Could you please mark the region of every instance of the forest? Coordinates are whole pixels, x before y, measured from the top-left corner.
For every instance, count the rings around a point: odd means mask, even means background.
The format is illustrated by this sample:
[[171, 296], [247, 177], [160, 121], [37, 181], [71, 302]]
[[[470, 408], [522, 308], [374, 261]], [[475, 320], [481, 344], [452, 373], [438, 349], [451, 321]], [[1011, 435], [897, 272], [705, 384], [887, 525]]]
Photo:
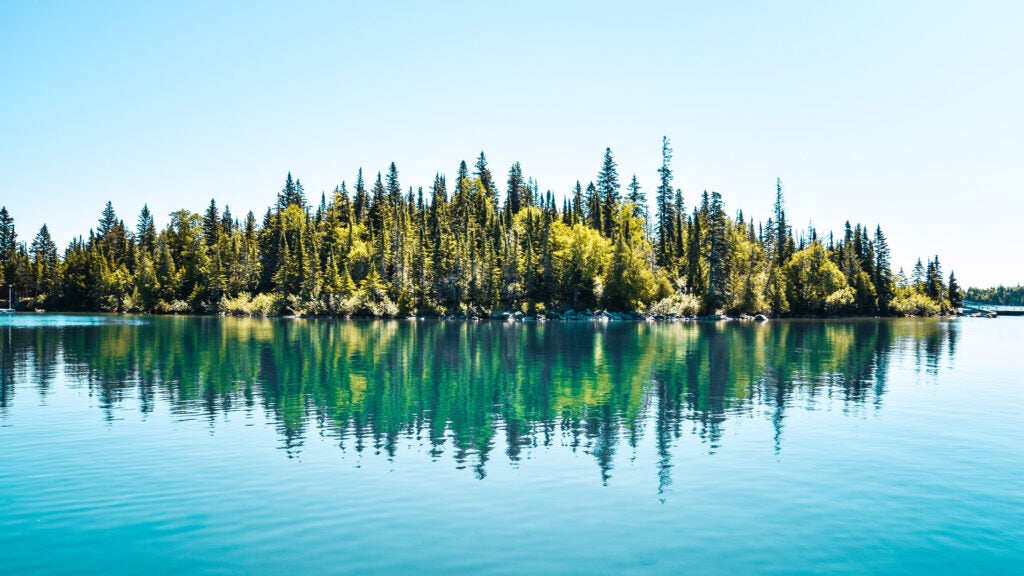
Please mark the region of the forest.
[[999, 286], [983, 289], [973, 287], [968, 289], [966, 295], [966, 299], [976, 302], [994, 305], [1017, 306], [1024, 306], [1024, 285], [1012, 287], [1001, 286]]
[[612, 151], [606, 148], [596, 179], [575, 186], [559, 203], [516, 163], [510, 167], [502, 194], [482, 151], [471, 170], [463, 160], [452, 184], [439, 172], [428, 189], [401, 186], [395, 163], [368, 183], [360, 169], [351, 188], [345, 181], [311, 205], [300, 181], [289, 173], [275, 202], [259, 217], [251, 212], [240, 218], [211, 200], [204, 212], [173, 211], [166, 227], [157, 231], [151, 211], [144, 205], [133, 227], [125, 224], [108, 201], [94, 230], [73, 240], [61, 254], [45, 223], [30, 243], [19, 242], [12, 215], [0, 208], [0, 285], [13, 287], [15, 308], [69, 311], [377, 316], [478, 316], [501, 310], [535, 314], [599, 308], [664, 316], [731, 314], [812, 315], [934, 315], [955, 312], [964, 297], [952, 271], [946, 280], [937, 256], [916, 263], [909, 275], [891, 269], [889, 244], [881, 228], [847, 224], [841, 235], [821, 235], [813, 228], [795, 232], [787, 218], [781, 181], [777, 181], [773, 214], [758, 223], [738, 211], [729, 216], [720, 193], [706, 191], [688, 206], [673, 180], [671, 143], [664, 137], [653, 210], [634, 174], [623, 190]]

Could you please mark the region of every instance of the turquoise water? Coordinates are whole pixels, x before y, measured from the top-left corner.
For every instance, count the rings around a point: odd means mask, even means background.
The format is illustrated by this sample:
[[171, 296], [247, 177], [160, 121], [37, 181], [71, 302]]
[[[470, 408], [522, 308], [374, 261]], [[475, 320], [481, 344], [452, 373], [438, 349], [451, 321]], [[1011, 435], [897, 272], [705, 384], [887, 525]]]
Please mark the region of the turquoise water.
[[803, 321], [715, 324], [530, 324], [103, 316], [18, 315], [0, 319], [0, 573], [21, 574], [593, 573], [1019, 573], [1024, 563], [1024, 383], [1020, 375], [1024, 319]]

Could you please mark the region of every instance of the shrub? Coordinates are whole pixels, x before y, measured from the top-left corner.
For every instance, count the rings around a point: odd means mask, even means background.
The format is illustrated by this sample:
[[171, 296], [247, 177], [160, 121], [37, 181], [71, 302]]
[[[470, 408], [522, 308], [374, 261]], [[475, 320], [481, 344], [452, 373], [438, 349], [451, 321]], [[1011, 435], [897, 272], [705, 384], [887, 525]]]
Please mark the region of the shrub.
[[680, 293], [661, 299], [650, 307], [649, 312], [656, 315], [664, 315], [693, 316], [697, 314], [701, 306], [700, 300], [694, 295]]

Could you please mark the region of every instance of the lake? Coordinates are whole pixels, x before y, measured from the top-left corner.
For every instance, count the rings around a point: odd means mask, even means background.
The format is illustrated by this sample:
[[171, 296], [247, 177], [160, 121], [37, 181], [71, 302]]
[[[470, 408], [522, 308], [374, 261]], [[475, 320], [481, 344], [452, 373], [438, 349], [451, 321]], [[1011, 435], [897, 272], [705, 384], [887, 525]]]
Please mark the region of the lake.
[[11, 574], [285, 574], [336, 573], [503, 574], [1018, 573], [1024, 565], [1024, 319], [791, 320], [756, 323], [529, 323], [48, 315], [21, 314], [0, 319], [0, 572]]

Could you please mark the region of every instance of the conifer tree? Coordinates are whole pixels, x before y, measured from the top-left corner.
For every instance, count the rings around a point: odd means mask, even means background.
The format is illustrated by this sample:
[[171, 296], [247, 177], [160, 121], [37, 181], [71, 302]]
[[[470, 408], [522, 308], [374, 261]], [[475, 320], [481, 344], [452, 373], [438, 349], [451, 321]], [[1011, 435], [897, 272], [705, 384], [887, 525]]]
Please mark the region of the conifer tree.
[[505, 211], [507, 224], [511, 224], [511, 217], [518, 213], [523, 208], [522, 196], [524, 181], [520, 164], [517, 162], [511, 166], [508, 176], [507, 182]]
[[879, 312], [883, 314], [889, 314], [892, 300], [894, 296], [895, 280], [890, 265], [890, 251], [887, 240], [880, 226], [877, 226], [874, 237], [873, 246], [875, 258], [872, 281], [875, 287], [877, 295]]
[[10, 285], [14, 282], [16, 276], [15, 271], [15, 262], [17, 245], [16, 242], [17, 235], [15, 230], [14, 219], [9, 213], [5, 206], [0, 207], [0, 282]]
[[579, 179], [577, 180], [572, 195], [572, 202], [571, 206], [572, 214], [571, 222], [574, 224], [583, 222], [585, 218], [585, 206], [583, 192]]
[[627, 187], [628, 190], [627, 201], [633, 205], [633, 217], [641, 219], [644, 223], [644, 230], [649, 236], [648, 225], [649, 218], [646, 197], [642, 190], [635, 174], [633, 174], [630, 184]]
[[672, 151], [667, 137], [663, 137], [662, 146], [662, 164], [658, 170], [659, 176], [659, 183], [656, 196], [656, 207], [658, 212], [656, 238], [656, 260], [659, 266], [668, 266], [677, 255], [673, 253], [672, 249], [675, 239], [675, 229], [678, 219], [673, 201], [672, 172], [670, 165], [672, 155]]
[[603, 232], [608, 237], [612, 237], [616, 220], [616, 214], [620, 199], [620, 187], [616, 164], [612, 156], [610, 148], [606, 148], [601, 170], [599, 171], [596, 183], [596, 188], [601, 200], [602, 208]]
[[479, 179], [486, 194], [487, 200], [497, 207], [497, 191], [492, 174], [488, 167], [486, 157], [482, 150], [475, 164], [475, 174]]
[[220, 236], [221, 224], [219, 212], [214, 199], [212, 198], [203, 218], [203, 234], [206, 245], [211, 248], [215, 246]]
[[355, 220], [361, 223], [366, 218], [369, 207], [369, 200], [363, 176], [363, 169], [359, 168], [355, 186], [355, 195], [353, 201], [353, 208]]
[[153, 216], [145, 203], [139, 215], [136, 233], [138, 246], [146, 252], [152, 254], [155, 248], [156, 238], [156, 231]]
[[117, 217], [111, 202], [109, 200], [103, 209], [97, 230], [97, 240], [102, 240], [116, 225], [118, 221]]
[[773, 240], [774, 262], [776, 266], [782, 266], [794, 252], [794, 243], [788, 222], [785, 214], [781, 178], [778, 177], [776, 198], [774, 206], [774, 218], [775, 228]]

